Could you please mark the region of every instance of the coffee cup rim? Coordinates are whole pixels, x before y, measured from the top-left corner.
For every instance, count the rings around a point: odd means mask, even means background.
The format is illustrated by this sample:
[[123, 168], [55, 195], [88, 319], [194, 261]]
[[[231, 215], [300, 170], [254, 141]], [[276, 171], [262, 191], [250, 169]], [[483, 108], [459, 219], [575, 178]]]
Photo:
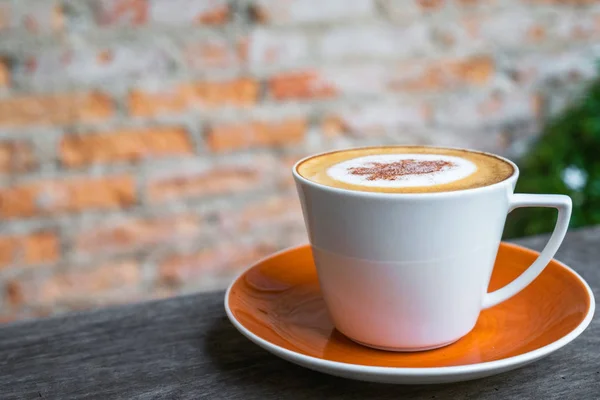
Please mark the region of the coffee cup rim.
[[[335, 193], [353, 196], [366, 197], [391, 198], [400, 198], [404, 199], [413, 198], [438, 197], [449, 197], [460, 196], [477, 192], [494, 190], [501, 186], [509, 184], [512, 189], [519, 175], [519, 168], [514, 162], [504, 157], [493, 153], [461, 147], [422, 145], [382, 145], [380, 146], [367, 146], [351, 147], [342, 149], [326, 151], [307, 156], [297, 161], [292, 168], [292, 172], [296, 182], [302, 183], [323, 190]], [[302, 176], [297, 169], [301, 163], [312, 158], [345, 151], [367, 150], [382, 147], [402, 147], [427, 148], [439, 150], [454, 150], [463, 151], [480, 154], [497, 158], [510, 164], [513, 168], [513, 172], [510, 176], [503, 180], [490, 185], [466, 189], [443, 192], [417, 192], [413, 193], [395, 192], [377, 192], [356, 190], [334, 187], [315, 182]]]

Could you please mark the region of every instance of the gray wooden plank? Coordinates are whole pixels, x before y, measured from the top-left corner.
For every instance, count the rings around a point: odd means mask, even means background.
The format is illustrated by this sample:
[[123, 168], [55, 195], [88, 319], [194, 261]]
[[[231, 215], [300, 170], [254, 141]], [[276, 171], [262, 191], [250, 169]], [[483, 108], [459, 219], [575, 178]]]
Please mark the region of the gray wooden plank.
[[[223, 292], [117, 307], [47, 319], [14, 323], [0, 328], [0, 399], [197, 399], [201, 398], [254, 399], [276, 398], [305, 399], [313, 398], [352, 399], [374, 398], [383, 399], [468, 399], [527, 398], [600, 399], [600, 322], [595, 318], [586, 332], [574, 342], [543, 360], [519, 370], [480, 380], [455, 384], [431, 386], [400, 386], [364, 383], [337, 378], [304, 369], [279, 359], [251, 343], [237, 332], [226, 319], [222, 304]], [[557, 257], [578, 271], [592, 285], [596, 298], [600, 298], [600, 228], [570, 232]], [[525, 239], [518, 242], [539, 250], [545, 242], [545, 237]]]

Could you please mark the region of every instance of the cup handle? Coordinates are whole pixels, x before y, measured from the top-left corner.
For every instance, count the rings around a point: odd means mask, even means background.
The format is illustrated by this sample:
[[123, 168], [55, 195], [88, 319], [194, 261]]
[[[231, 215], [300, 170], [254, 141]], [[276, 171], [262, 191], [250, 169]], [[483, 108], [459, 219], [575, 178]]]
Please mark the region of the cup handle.
[[561, 244], [567, 231], [572, 209], [572, 203], [571, 198], [565, 195], [514, 194], [511, 198], [509, 212], [517, 208], [526, 207], [541, 207], [556, 208], [558, 211], [557, 221], [553, 232], [548, 242], [545, 247], [531, 266], [512, 282], [502, 288], [490, 293], [486, 293], [483, 299], [482, 309], [486, 309], [502, 302], [510, 298], [522, 290], [532, 282], [544, 269], [553, 257]]

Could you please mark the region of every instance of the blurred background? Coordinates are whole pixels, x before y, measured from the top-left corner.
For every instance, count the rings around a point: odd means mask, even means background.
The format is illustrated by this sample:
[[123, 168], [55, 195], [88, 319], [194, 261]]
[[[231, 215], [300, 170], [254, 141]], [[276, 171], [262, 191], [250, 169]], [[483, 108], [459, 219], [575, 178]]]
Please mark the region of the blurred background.
[[[600, 44], [600, 2], [590, 0], [117, 0], [0, 0], [0, 320], [5, 321], [225, 287], [238, 272], [272, 251], [307, 241], [289, 167], [308, 154], [337, 148], [379, 144], [426, 144], [467, 147], [495, 152], [515, 160], [523, 168], [519, 191], [569, 193], [575, 198], [573, 228], [600, 222], [600, 86], [595, 80]], [[529, 210], [510, 216], [506, 237], [536, 234], [553, 228], [553, 212]]]

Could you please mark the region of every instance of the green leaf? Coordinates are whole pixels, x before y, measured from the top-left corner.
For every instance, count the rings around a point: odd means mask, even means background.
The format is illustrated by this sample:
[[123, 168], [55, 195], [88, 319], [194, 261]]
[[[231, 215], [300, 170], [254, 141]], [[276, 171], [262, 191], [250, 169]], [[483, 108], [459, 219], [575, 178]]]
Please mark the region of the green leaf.
[[[572, 195], [574, 206], [571, 223], [572, 228], [600, 223], [600, 78], [592, 82], [583, 95], [560, 114], [546, 121], [539, 137], [525, 157], [517, 162], [522, 172], [516, 188], [517, 192], [542, 193], [560, 193]], [[541, 209], [514, 210], [506, 221], [505, 237], [516, 237], [552, 231], [556, 217]], [[580, 192], [574, 192], [567, 187], [562, 179], [563, 170], [569, 166], [575, 166], [583, 170], [589, 177], [585, 186]], [[600, 61], [598, 65], [600, 75]]]

